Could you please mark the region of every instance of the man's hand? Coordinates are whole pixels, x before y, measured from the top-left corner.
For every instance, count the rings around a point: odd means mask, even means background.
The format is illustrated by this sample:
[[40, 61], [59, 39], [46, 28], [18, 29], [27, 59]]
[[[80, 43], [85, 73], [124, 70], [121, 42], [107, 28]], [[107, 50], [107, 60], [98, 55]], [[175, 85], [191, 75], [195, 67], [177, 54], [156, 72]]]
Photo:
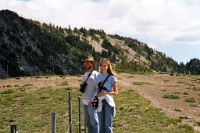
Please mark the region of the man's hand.
[[88, 104], [88, 106], [93, 106], [92, 102], [90, 101]]

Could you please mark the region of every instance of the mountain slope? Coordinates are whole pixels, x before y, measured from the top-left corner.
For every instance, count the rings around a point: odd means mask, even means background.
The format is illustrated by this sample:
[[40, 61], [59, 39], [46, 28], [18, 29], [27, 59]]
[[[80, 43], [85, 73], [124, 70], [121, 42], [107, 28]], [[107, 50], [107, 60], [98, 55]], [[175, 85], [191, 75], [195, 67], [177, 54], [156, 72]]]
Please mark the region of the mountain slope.
[[185, 65], [180, 66], [178, 63], [161, 52], [154, 50], [138, 40], [117, 35], [108, 35], [102, 30], [79, 28], [81, 29], [74, 28], [73, 31], [70, 27], [66, 28], [62, 28], [51, 24], [47, 24], [23, 18], [11, 11], [7, 10], [2, 10], [0, 13], [0, 77], [13, 76], [40, 75], [61, 74], [59, 75], [68, 74], [78, 74], [83, 73], [82, 60], [86, 55], [91, 54], [97, 62], [103, 57], [109, 58], [114, 65], [115, 63], [115, 68], [119, 70], [144, 71], [153, 71], [170, 72], [183, 72], [182, 66], [185, 71]]
[[[62, 62], [69, 57], [73, 59], [73, 55], [70, 55], [69, 50], [69, 45], [61, 40], [56, 38], [52, 35], [50, 31], [41, 26], [40, 27], [40, 23], [31, 21], [20, 17], [16, 14], [12, 12], [5, 10], [7, 11], [1, 11], [0, 15], [1, 43], [0, 42], [1, 48], [1, 59], [0, 57], [2, 67], [5, 72], [5, 66], [8, 65], [9, 72], [10, 76], [27, 75], [37, 75], [47, 73], [52, 73], [53, 68], [57, 74], [62, 74], [65, 72], [61, 70]], [[73, 71], [80, 71], [75, 69], [69, 69], [65, 74], [73, 74]], [[66, 67], [71, 63], [69, 58], [69, 62], [64, 65]]]

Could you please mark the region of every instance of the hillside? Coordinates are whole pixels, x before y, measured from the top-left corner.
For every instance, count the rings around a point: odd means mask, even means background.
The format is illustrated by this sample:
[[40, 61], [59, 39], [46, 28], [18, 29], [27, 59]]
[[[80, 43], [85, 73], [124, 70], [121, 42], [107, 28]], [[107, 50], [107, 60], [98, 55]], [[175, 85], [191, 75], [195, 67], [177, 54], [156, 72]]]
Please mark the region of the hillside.
[[41, 23], [36, 21], [23, 18], [16, 13], [8, 10], [2, 10], [0, 13], [0, 78], [21, 76], [44, 75], [70, 75], [83, 73], [82, 64], [81, 62], [84, 57], [89, 54], [93, 56], [97, 62], [103, 57], [109, 58], [115, 66], [116, 70], [122, 70], [140, 72], [150, 72], [152, 71], [174, 73], [174, 72], [181, 73], [189, 73], [189, 71], [193, 74], [200, 74], [199, 66], [192, 64], [188, 66], [188, 69], [184, 63], [179, 64], [171, 58], [166, 56], [164, 53], [157, 51], [151, 48], [146, 44], [135, 39], [124, 37], [117, 35], [111, 35], [107, 34], [102, 30], [80, 28], [80, 29], [75, 28], [71, 30], [71, 27], [65, 28], [59, 27], [52, 24]]

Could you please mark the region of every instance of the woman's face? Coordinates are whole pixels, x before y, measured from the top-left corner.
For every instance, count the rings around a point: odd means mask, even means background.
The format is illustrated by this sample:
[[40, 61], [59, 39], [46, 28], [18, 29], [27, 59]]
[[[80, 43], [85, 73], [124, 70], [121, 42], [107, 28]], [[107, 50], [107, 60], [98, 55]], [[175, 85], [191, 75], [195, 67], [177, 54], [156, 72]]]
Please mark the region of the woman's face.
[[100, 68], [102, 72], [103, 73], [107, 73], [108, 68], [109, 69], [108, 65], [106, 61], [102, 61], [104, 62], [101, 62]]
[[86, 71], [93, 69], [93, 63], [91, 62], [84, 62], [84, 64], [83, 65]]

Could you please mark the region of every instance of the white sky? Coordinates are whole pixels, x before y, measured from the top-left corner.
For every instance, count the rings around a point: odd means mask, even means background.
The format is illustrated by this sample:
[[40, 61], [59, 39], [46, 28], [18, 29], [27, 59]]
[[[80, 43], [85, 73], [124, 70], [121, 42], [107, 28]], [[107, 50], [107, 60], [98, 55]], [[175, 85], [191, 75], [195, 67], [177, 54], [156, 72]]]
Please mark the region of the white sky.
[[28, 18], [49, 24], [50, 23], [66, 28], [70, 27], [72, 28], [76, 27], [79, 28], [83, 27], [87, 28], [102, 29], [109, 34], [118, 34], [125, 37], [130, 37], [138, 40], [159, 51], [164, 53], [178, 62], [189, 62], [193, 58], [200, 58], [200, 0], [0, 0], [0, 10], [7, 9], [14, 11], [23, 17]]

